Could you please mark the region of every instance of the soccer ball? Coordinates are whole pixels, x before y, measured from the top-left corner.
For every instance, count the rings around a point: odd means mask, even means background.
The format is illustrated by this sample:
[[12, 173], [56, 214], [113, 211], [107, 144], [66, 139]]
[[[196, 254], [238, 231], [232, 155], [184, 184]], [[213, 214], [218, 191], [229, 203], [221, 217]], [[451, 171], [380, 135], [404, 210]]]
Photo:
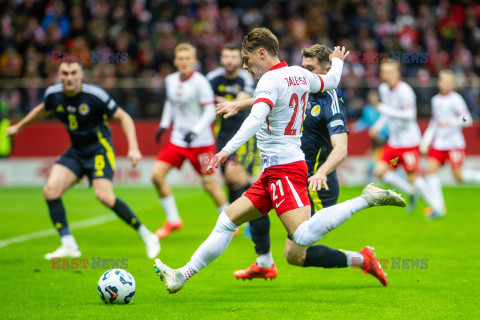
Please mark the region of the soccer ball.
[[100, 278], [98, 282], [98, 293], [101, 299], [107, 304], [128, 304], [132, 299], [135, 294], [136, 290], [136, 286], [135, 281], [132, 275], [126, 271], [122, 269], [112, 269], [105, 272]]

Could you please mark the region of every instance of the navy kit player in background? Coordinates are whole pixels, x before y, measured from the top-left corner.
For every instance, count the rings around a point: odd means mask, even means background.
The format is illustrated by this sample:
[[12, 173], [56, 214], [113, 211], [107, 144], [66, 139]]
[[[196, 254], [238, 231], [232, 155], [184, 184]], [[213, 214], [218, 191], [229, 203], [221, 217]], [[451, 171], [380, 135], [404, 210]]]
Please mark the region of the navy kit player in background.
[[[242, 60], [239, 46], [229, 45], [225, 45], [221, 52], [220, 61], [221, 66], [207, 74], [207, 79], [209, 80], [215, 95], [215, 103], [221, 103], [227, 101], [237, 101], [252, 98], [254, 89], [254, 81], [251, 75], [245, 70], [241, 69]], [[257, 148], [255, 138], [253, 138], [231, 155], [230, 160], [221, 169], [229, 194], [229, 202], [232, 203], [242, 195], [250, 186], [250, 180], [253, 170]], [[217, 151], [222, 150], [230, 139], [233, 137], [249, 114], [249, 110], [242, 110], [232, 117], [221, 119], [220, 129], [217, 136]]]
[[44, 191], [44, 196], [46, 200], [53, 225], [59, 232], [61, 239], [61, 246], [53, 252], [45, 255], [46, 260], [56, 257], [79, 257], [81, 253], [74, 238], [69, 229], [64, 206], [60, 197], [81, 178], [86, 175], [93, 186], [97, 199], [106, 206], [113, 210], [117, 215], [138, 232], [144, 244], [149, 258], [155, 258], [161, 250], [158, 238], [143, 225], [127, 204], [114, 195], [112, 181], [115, 165], [115, 157], [110, 130], [106, 120], [110, 118], [119, 121], [128, 141], [128, 157], [135, 167], [142, 156], [139, 150], [133, 120], [125, 111], [118, 107], [113, 99], [101, 88], [90, 84], [82, 83], [84, 74], [80, 62], [62, 62], [57, 73], [62, 82], [47, 88], [44, 98], [44, 102], [37, 106], [18, 123], [9, 127], [7, 131], [7, 136], [14, 136], [27, 126], [44, 118], [52, 112], [65, 125], [71, 140], [71, 146], [57, 160], [51, 170]]
[[[339, 186], [336, 169], [347, 156], [348, 129], [346, 119], [346, 108], [338, 89], [309, 94], [301, 140], [301, 146], [308, 167], [309, 185], [308, 191], [311, 204], [311, 215], [320, 210], [336, 204], [339, 196]], [[297, 245], [288, 237], [285, 248], [285, 256], [289, 264], [306, 267], [310, 266], [328, 268], [334, 268], [356, 266], [368, 272], [372, 269], [372, 275], [376, 276], [385, 286], [387, 282], [383, 271], [370, 268], [368, 263], [364, 265], [364, 261], [377, 261], [370, 248], [366, 246], [361, 252], [345, 251], [331, 248], [325, 245], [316, 245], [305, 248]], [[235, 271], [234, 276], [241, 279], [264, 278], [275, 278], [278, 273], [271, 254], [269, 233], [270, 227], [268, 216], [255, 220], [256, 227], [251, 228], [252, 237], [257, 255], [256, 261], [248, 269]], [[331, 68], [329, 57], [333, 51], [327, 46], [318, 44], [302, 50], [303, 59], [302, 67], [313, 73], [326, 75]], [[220, 108], [228, 105], [219, 105]]]

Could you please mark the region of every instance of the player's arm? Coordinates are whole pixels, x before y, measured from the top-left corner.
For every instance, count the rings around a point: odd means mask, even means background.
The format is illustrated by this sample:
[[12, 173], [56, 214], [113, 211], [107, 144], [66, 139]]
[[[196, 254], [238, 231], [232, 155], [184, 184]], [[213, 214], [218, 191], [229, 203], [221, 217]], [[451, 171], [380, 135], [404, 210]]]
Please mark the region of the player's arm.
[[216, 105], [216, 114], [218, 115], [223, 114], [223, 118], [227, 119], [228, 118], [235, 115], [241, 110], [251, 108], [253, 105], [254, 101], [253, 97], [248, 99], [232, 101], [225, 101]]
[[134, 123], [132, 118], [121, 108], [117, 108], [112, 117], [116, 121], [120, 122], [122, 129], [127, 139], [128, 143], [128, 157], [134, 168], [142, 157], [139, 149], [136, 134]]
[[349, 51], [345, 52], [345, 47], [335, 47], [333, 53], [329, 56], [332, 63], [331, 69], [329, 71], [326, 75], [314, 74], [306, 70], [307, 79], [310, 87], [310, 92], [317, 92], [326, 91], [337, 88], [341, 78], [343, 67], [344, 60], [347, 58], [350, 53]]
[[233, 138], [229, 141], [223, 149], [213, 157], [207, 169], [209, 171], [214, 167], [218, 167], [227, 160], [228, 156], [238, 149], [242, 145], [245, 143], [259, 131], [263, 124], [270, 111], [270, 107], [267, 103], [263, 102], [259, 102], [254, 104], [251, 111], [249, 116], [245, 120], [240, 128]]
[[213, 100], [210, 102], [208, 102], [202, 105], [203, 109], [203, 111], [202, 115], [199, 120], [192, 129], [192, 132], [196, 135], [197, 135], [204, 130], [208, 128], [215, 119], [215, 106]]
[[331, 152], [324, 163], [319, 167], [317, 171], [313, 176], [308, 179], [309, 183], [309, 188], [315, 191], [322, 189], [322, 185], [325, 186], [326, 190], [329, 190], [327, 183], [327, 175], [337, 168], [343, 161], [347, 155], [348, 136], [347, 132], [340, 132], [342, 133], [335, 134], [330, 137], [333, 148]]
[[437, 126], [436, 120], [432, 117], [426, 130], [422, 137], [419, 147], [419, 151], [423, 154], [427, 153], [431, 144], [433, 140], [434, 136]]
[[393, 118], [407, 120], [415, 120], [416, 118], [416, 105], [414, 104], [405, 105], [402, 109], [396, 109], [382, 103], [380, 103], [377, 108], [381, 114]]
[[454, 106], [457, 117], [452, 118], [446, 123], [439, 123], [439, 126], [443, 126], [464, 127], [468, 127], [472, 125], [473, 123], [473, 119], [463, 98], [459, 97], [459, 99], [456, 99], [457, 101]]
[[165, 102], [159, 127], [156, 133], [155, 138], [157, 144], [158, 142], [159, 144], [161, 135], [169, 128], [173, 119], [173, 108], [171, 102], [167, 99]]
[[41, 103], [34, 108], [22, 119], [17, 123], [7, 128], [6, 135], [7, 137], [11, 137], [17, 134], [26, 127], [31, 124], [39, 121], [43, 119], [52, 112], [45, 109], [45, 104]]

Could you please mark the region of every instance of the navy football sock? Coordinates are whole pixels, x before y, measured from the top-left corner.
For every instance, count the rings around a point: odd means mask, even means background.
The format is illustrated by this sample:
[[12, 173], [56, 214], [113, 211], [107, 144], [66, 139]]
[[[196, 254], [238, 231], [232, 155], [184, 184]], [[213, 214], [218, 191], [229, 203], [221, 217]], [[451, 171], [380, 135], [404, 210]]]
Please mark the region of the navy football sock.
[[257, 255], [269, 253], [270, 249], [270, 238], [269, 234], [270, 228], [270, 221], [268, 216], [264, 216], [249, 222], [250, 226], [251, 238], [255, 245], [255, 251]]
[[114, 205], [111, 209], [123, 220], [128, 224], [135, 228], [136, 230], [141, 226], [141, 222], [140, 221], [128, 205], [120, 199], [118, 198], [117, 197]]
[[308, 267], [311, 266], [315, 267], [332, 268], [338, 268], [347, 267], [347, 261], [345, 253], [337, 249], [334, 249], [324, 245], [315, 245], [307, 248], [306, 256], [304, 264], [304, 267]]
[[71, 233], [69, 229], [67, 220], [66, 219], [66, 212], [61, 198], [57, 199], [51, 200], [46, 201], [48, 206], [50, 217], [54, 226], [57, 230], [61, 236], [70, 235]]
[[229, 196], [229, 203], [232, 203], [243, 195], [243, 193], [247, 191], [251, 186], [251, 184], [249, 183], [245, 186], [241, 186], [237, 184], [236, 184], [229, 186], [228, 190]]

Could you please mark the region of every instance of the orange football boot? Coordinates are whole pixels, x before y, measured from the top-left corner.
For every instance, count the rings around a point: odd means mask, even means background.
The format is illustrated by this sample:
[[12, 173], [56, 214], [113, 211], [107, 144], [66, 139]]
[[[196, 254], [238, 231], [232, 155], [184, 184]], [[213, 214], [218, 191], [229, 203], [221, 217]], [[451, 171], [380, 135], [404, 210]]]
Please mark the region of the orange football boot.
[[381, 282], [383, 286], [387, 286], [388, 282], [386, 278], [386, 274], [383, 270], [373, 251], [374, 248], [368, 246], [364, 246], [359, 253], [364, 257], [364, 264], [362, 270], [365, 274], [371, 274]]
[[155, 231], [156, 236], [161, 239], [168, 237], [172, 231], [180, 229], [183, 227], [183, 221], [181, 221], [175, 224], [171, 224], [169, 221], [165, 221], [163, 226]]
[[271, 268], [259, 268], [255, 260], [255, 262], [250, 267], [244, 270], [238, 270], [233, 273], [233, 274], [237, 279], [241, 279], [245, 280], [246, 279], [261, 278], [268, 279], [272, 279], [276, 278], [278, 274], [278, 271], [274, 263]]

